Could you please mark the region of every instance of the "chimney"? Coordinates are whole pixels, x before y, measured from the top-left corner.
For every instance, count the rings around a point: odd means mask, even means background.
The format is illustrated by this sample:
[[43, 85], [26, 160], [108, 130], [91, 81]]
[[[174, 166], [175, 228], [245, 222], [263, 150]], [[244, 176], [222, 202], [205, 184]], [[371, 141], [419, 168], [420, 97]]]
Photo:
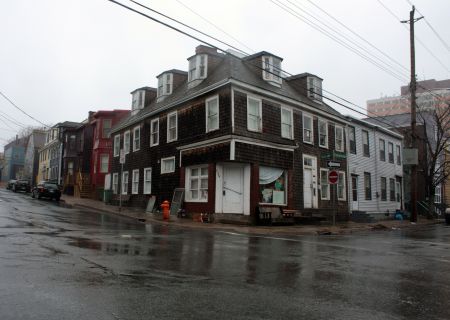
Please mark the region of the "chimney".
[[203, 45], [198, 45], [195, 50], [196, 54], [213, 54], [217, 55], [217, 49]]

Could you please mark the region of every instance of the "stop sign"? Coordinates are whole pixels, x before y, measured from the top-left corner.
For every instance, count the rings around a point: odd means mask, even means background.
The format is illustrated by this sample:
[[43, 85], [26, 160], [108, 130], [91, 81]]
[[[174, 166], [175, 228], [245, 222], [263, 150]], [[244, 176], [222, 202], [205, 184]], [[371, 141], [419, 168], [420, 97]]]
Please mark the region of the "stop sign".
[[338, 181], [338, 172], [335, 170], [330, 170], [328, 176], [328, 180], [330, 184], [336, 184]]

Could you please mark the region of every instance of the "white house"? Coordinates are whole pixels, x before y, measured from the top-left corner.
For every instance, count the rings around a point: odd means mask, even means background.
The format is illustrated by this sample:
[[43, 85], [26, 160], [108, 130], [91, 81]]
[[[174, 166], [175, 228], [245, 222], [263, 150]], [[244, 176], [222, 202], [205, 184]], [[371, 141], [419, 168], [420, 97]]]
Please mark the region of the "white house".
[[351, 212], [364, 212], [370, 214], [391, 214], [398, 209], [402, 209], [403, 197], [403, 183], [402, 150], [403, 136], [381, 126], [375, 125], [365, 121], [348, 116], [347, 118], [350, 123], [347, 129], [348, 148], [347, 152], [348, 156], [349, 192], [349, 204]]

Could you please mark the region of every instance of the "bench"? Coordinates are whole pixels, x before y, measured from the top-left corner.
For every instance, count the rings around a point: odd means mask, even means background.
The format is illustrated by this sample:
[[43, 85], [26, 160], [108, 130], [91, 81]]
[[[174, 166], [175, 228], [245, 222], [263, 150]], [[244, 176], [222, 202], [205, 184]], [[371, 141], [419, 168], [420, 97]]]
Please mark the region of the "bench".
[[122, 205], [123, 206], [128, 206], [131, 197], [132, 196], [128, 194], [124, 195], [114, 194], [112, 196], [111, 203], [114, 205], [119, 205], [121, 201]]
[[259, 206], [258, 209], [258, 223], [263, 225], [282, 224], [292, 224], [294, 223], [294, 219], [292, 215], [290, 213], [284, 214], [282, 209], [279, 207], [271, 207]]

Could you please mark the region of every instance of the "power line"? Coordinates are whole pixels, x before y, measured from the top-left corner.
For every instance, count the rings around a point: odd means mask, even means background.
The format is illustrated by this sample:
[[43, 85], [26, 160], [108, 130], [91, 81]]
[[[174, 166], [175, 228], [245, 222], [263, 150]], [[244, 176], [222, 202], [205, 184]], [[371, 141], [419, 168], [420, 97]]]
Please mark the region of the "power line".
[[22, 123], [16, 120], [9, 116], [5, 113], [2, 111], [0, 111], [0, 117], [1, 117], [17, 126], [24, 128], [27, 126]]
[[30, 118], [41, 124], [46, 127], [48, 127], [48, 125], [47, 125], [33, 117], [34, 116], [29, 115], [29, 114], [19, 107], [12, 101], [2, 92], [0, 90], [0, 95], [4, 97], [7, 101], [17, 109], [26, 115]]

